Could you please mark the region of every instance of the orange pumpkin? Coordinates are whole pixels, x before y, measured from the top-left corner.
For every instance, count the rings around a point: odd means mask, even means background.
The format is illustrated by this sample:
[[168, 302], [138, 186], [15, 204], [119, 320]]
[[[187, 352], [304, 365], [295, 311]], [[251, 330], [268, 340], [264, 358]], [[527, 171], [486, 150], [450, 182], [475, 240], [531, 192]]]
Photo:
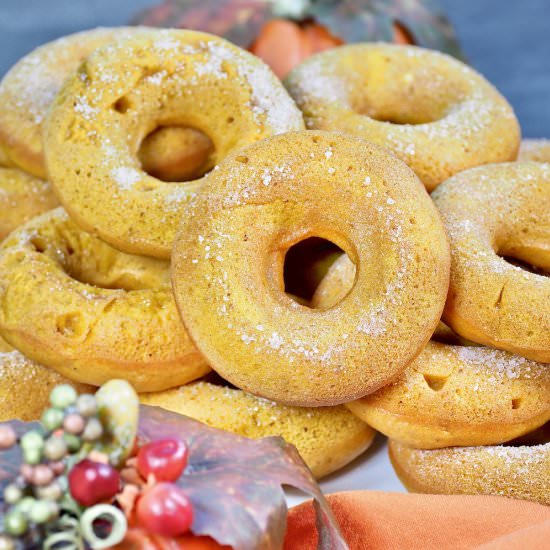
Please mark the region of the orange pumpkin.
[[372, 41], [392, 41], [396, 43], [414, 44], [447, 52], [458, 57], [462, 57], [451, 27], [441, 12], [435, 11], [432, 0], [165, 0], [161, 4], [139, 14], [134, 23], [156, 26], [187, 28], [209, 32], [222, 36], [257, 55], [270, 65], [276, 74], [282, 78], [296, 65], [311, 55], [345, 43]]

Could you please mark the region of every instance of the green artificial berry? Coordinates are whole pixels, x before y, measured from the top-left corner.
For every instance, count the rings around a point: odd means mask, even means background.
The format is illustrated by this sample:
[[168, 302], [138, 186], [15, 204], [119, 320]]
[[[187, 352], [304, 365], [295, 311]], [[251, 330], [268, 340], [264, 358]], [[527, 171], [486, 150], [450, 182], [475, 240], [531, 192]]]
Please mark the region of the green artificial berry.
[[27, 520], [25, 516], [21, 511], [15, 509], [9, 511], [4, 517], [4, 528], [6, 532], [10, 535], [17, 537], [23, 535], [27, 531], [28, 525]]
[[26, 464], [32, 465], [36, 465], [40, 463], [42, 459], [42, 450], [35, 448], [25, 449], [24, 447], [23, 452], [23, 459]]
[[29, 519], [34, 523], [38, 524], [42, 524], [47, 522], [51, 519], [52, 515], [52, 509], [49, 502], [45, 500], [36, 500], [31, 508], [29, 512]]
[[76, 407], [79, 414], [85, 417], [89, 417], [94, 416], [97, 412], [97, 403], [95, 397], [91, 394], [83, 394], [78, 397], [76, 404]]
[[14, 540], [10, 537], [4, 535], [0, 535], [0, 550], [15, 550], [16, 546]]
[[42, 450], [44, 446], [44, 437], [38, 430], [32, 430], [22, 435], [20, 443], [23, 450]]
[[63, 384], [55, 387], [52, 391], [50, 395], [50, 402], [53, 407], [60, 409], [64, 409], [72, 405], [76, 402], [78, 396], [76, 390], [71, 386], [67, 384]]
[[66, 442], [62, 436], [52, 435], [46, 441], [44, 448], [44, 455], [48, 460], [53, 461], [58, 461], [65, 457], [68, 450], [68, 446]]
[[9, 504], [14, 504], [19, 501], [20, 501], [23, 496], [22, 490], [18, 486], [14, 484], [9, 484], [4, 490], [3, 496], [5, 501]]
[[42, 424], [47, 431], [54, 431], [62, 425], [64, 417], [64, 414], [62, 410], [55, 408], [50, 408], [45, 410], [41, 418]]
[[86, 424], [86, 426], [82, 434], [83, 441], [93, 441], [97, 440], [101, 438], [103, 434], [103, 427], [100, 421], [96, 418], [89, 418]]
[[41, 499], [51, 501], [56, 501], [60, 499], [63, 495], [62, 489], [58, 483], [54, 481], [48, 485], [41, 487], [36, 487], [35, 492], [36, 496]]
[[15, 509], [16, 510], [21, 513], [25, 515], [28, 515], [36, 499], [30, 496], [25, 496], [16, 504]]
[[74, 453], [80, 450], [82, 444], [81, 439], [77, 436], [73, 434], [68, 433], [64, 433], [63, 438], [68, 448], [69, 452]]

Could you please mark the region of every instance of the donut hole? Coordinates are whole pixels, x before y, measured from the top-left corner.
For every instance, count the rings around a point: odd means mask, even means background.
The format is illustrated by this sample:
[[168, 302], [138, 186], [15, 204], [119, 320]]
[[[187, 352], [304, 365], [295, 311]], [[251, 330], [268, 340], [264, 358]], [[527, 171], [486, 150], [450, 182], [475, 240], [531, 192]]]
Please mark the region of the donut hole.
[[310, 237], [291, 246], [287, 251], [284, 260], [284, 268], [283, 272], [285, 293], [291, 298], [302, 305], [312, 307], [310, 303], [315, 291], [333, 263], [345, 253], [339, 246], [328, 240], [318, 237]]
[[546, 269], [542, 267], [537, 266], [527, 262], [522, 259], [508, 255], [504, 254], [498, 254], [502, 259], [513, 266], [518, 267], [530, 273], [547, 277], [550, 276], [550, 272]]
[[157, 179], [168, 182], [180, 182], [191, 181], [202, 177], [210, 171], [215, 166], [215, 147], [211, 138], [204, 132], [196, 128], [185, 126], [171, 125], [173, 126], [163, 125], [157, 127], [144, 138], [140, 145], [137, 155], [143, 170]]

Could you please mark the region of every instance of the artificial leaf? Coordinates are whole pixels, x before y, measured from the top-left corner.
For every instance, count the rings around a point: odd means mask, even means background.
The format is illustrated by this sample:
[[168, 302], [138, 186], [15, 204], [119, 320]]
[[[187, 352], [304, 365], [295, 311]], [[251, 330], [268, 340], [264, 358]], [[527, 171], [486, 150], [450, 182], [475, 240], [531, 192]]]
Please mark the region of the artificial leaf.
[[294, 447], [278, 437], [253, 440], [208, 427], [192, 419], [154, 407], [141, 406], [139, 434], [146, 440], [176, 436], [185, 440], [189, 449], [188, 466], [178, 482], [192, 502], [195, 513], [192, 530], [196, 535], [208, 535], [220, 543], [244, 550], [268, 550], [280, 548], [284, 539], [287, 509], [282, 486], [288, 485], [307, 493], [315, 499], [320, 535], [319, 548], [323, 550], [337, 550], [347, 548], [328, 505], [311, 473]]

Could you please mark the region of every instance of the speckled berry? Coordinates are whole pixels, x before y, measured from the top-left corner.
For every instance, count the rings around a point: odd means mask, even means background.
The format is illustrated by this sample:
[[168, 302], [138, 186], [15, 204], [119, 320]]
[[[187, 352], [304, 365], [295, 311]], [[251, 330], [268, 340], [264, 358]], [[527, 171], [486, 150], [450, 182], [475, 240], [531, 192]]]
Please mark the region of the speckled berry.
[[30, 465], [36, 465], [40, 463], [42, 459], [42, 453], [41, 449], [32, 448], [28, 449], [23, 449], [23, 458], [24, 462]]
[[6, 533], [13, 536], [17, 537], [23, 535], [27, 531], [28, 527], [28, 522], [24, 514], [20, 511], [15, 509], [16, 510], [11, 510], [5, 514], [4, 519], [4, 528]]
[[95, 441], [102, 437], [103, 433], [103, 427], [100, 421], [96, 418], [89, 418], [86, 424], [86, 426], [82, 434], [83, 441]]
[[22, 464], [20, 468], [20, 473], [23, 478], [26, 482], [31, 483], [32, 481], [33, 476], [34, 472], [34, 467], [29, 464]]
[[67, 445], [69, 452], [74, 453], [81, 449], [82, 442], [80, 438], [73, 434], [67, 433], [66, 432], [63, 436], [64, 441]]
[[36, 499], [30, 496], [25, 496], [16, 504], [15, 509], [20, 512], [26, 515], [28, 515], [28, 514], [34, 503]]
[[57, 429], [63, 424], [64, 414], [62, 410], [55, 408], [50, 408], [45, 410], [41, 418], [41, 422], [44, 428], [48, 431], [53, 431]]
[[76, 404], [76, 408], [79, 414], [85, 417], [89, 417], [94, 416], [97, 412], [97, 405], [96, 400], [94, 396], [90, 394], [83, 394], [78, 397]]
[[29, 518], [33, 523], [42, 524], [47, 522], [51, 519], [52, 510], [50, 505], [47, 501], [43, 500], [36, 500], [30, 509], [29, 514]]
[[50, 484], [54, 478], [54, 474], [50, 467], [44, 464], [38, 464], [34, 469], [32, 480], [33, 483], [38, 486], [44, 486]]
[[15, 430], [10, 426], [6, 424], [2, 424], [4, 425], [0, 425], [0, 450], [10, 449], [15, 444], [17, 440], [17, 436]]
[[53, 472], [58, 476], [64, 473], [66, 467], [64, 463], [60, 461], [56, 461], [54, 462], [50, 462], [50, 464], [49, 465]]
[[84, 419], [80, 414], [74, 413], [66, 416], [63, 422], [63, 426], [66, 432], [76, 435], [80, 435], [84, 430], [86, 424]]
[[0, 550], [16, 550], [16, 545], [14, 540], [10, 537], [4, 535], [0, 535]]
[[50, 395], [50, 402], [53, 407], [60, 409], [64, 409], [72, 405], [76, 402], [78, 396], [76, 390], [71, 386], [67, 384], [63, 384], [58, 386], [53, 389]]
[[62, 489], [58, 483], [54, 482], [44, 486], [39, 487], [35, 490], [36, 496], [41, 499], [52, 501], [56, 501], [60, 499], [63, 495]]
[[48, 460], [53, 461], [58, 461], [65, 457], [68, 450], [67, 445], [65, 441], [62, 436], [53, 435], [46, 440], [44, 448], [44, 455]]
[[39, 431], [35, 430], [31, 430], [23, 435], [21, 438], [20, 444], [23, 450], [42, 450], [44, 446], [44, 437]]
[[10, 504], [14, 504], [20, 500], [23, 496], [23, 491], [16, 485], [12, 483], [7, 486], [4, 490], [3, 496], [6, 503]]

